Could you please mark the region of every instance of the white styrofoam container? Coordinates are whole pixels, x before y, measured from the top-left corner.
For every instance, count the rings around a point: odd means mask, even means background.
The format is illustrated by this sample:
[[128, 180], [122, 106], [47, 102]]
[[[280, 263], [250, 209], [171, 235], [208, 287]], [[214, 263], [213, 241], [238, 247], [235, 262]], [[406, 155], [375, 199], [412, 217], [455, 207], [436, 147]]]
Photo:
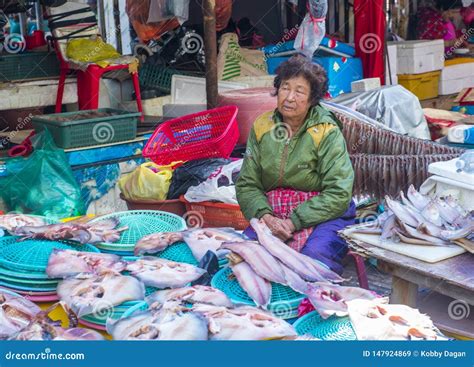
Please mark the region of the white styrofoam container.
[[396, 42], [397, 48], [397, 74], [420, 74], [443, 69], [445, 60], [444, 55], [444, 40], [416, 40], [414, 41], [408, 41]]
[[385, 64], [385, 74], [387, 77], [387, 81], [388, 79], [388, 75], [397, 75], [397, 46], [396, 44], [392, 42], [393, 43], [388, 43], [387, 48], [387, 56]]
[[207, 110], [207, 104], [197, 104], [199, 105], [194, 104], [190, 105], [191, 104], [165, 104], [163, 107], [163, 117], [168, 118], [175, 118], [187, 115], [193, 114]]
[[392, 81], [390, 84], [390, 79], [388, 75], [387, 76], [385, 81], [385, 85], [398, 85], [398, 75], [396, 74], [392, 74], [391, 77], [391, 81]]
[[464, 63], [462, 64], [458, 64], [447, 66], [443, 69], [440, 76], [439, 87], [439, 95], [445, 95], [454, 94], [460, 92], [463, 88], [474, 87], [474, 63]]
[[363, 92], [373, 90], [379, 88], [380, 88], [381, 84], [380, 82], [380, 78], [376, 77], [378, 78], [369, 78], [363, 79], [356, 81], [351, 82], [351, 92]]
[[[205, 78], [177, 75], [176, 74], [172, 76], [171, 91], [171, 104], [207, 104], [206, 91], [206, 82]], [[231, 90], [249, 88], [249, 85], [244, 83], [231, 82], [227, 81], [218, 81], [218, 91], [219, 93]]]
[[273, 87], [275, 75], [263, 75], [259, 76], [241, 76], [235, 77], [230, 80], [232, 82], [242, 83], [247, 84], [249, 88]]
[[447, 178], [467, 185], [474, 189], [474, 175], [461, 171], [462, 172], [457, 172], [456, 164], [457, 158], [451, 160], [432, 163], [428, 165], [428, 172], [432, 174]]
[[[142, 106], [144, 115], [149, 116], [163, 116], [163, 105], [171, 103], [171, 95], [167, 95], [165, 96], [152, 98], [150, 99], [142, 99]], [[127, 101], [120, 104], [125, 110], [136, 112], [137, 110], [137, 105], [136, 101]]]
[[428, 178], [419, 188], [420, 193], [434, 197], [435, 196], [440, 197], [450, 195], [454, 196], [465, 210], [472, 211], [474, 210], [474, 186], [467, 184], [441, 176], [433, 175]]

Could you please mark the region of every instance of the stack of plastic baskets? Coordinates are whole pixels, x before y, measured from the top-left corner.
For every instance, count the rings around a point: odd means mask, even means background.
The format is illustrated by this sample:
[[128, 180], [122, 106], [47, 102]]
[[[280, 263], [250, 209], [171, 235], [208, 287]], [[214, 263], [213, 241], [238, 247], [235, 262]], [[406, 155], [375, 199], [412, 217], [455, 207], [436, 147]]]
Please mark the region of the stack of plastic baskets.
[[0, 287], [16, 292], [23, 295], [32, 301], [41, 302], [50, 302], [58, 299], [56, 290], [59, 279], [49, 279], [46, 273], [46, 269], [50, 255], [54, 249], [70, 249], [89, 252], [99, 252], [93, 245], [81, 245], [75, 242], [63, 241], [55, 241], [28, 239], [21, 242], [19, 237], [4, 237], [0, 239]]
[[170, 120], [163, 123], [156, 129], [144, 148], [143, 152], [143, 156], [150, 159], [156, 163], [162, 165], [168, 164], [177, 161], [187, 161], [208, 158], [229, 158], [238, 140], [239, 132], [236, 119], [238, 110], [237, 106], [226, 106]]

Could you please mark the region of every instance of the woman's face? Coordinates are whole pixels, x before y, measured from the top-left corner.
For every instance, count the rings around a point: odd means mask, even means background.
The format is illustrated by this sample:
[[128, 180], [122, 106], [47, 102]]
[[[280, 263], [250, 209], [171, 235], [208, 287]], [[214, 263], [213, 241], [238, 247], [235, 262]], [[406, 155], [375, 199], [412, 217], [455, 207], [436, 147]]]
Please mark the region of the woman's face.
[[278, 91], [277, 98], [278, 111], [282, 114], [283, 118], [296, 119], [300, 118], [304, 119], [310, 107], [311, 107], [310, 102], [311, 88], [309, 83], [303, 76], [298, 76], [282, 82]]

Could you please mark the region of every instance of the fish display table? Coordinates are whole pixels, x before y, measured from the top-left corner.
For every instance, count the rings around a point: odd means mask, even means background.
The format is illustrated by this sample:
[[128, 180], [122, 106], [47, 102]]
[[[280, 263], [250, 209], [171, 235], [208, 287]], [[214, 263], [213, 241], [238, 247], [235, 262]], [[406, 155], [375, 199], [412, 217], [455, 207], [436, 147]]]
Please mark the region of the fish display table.
[[[430, 288], [431, 291], [454, 298], [457, 302], [462, 303], [467, 307], [474, 306], [474, 255], [466, 253], [435, 263], [428, 263], [363, 242], [357, 241], [356, 245], [350, 243], [352, 250], [365, 257], [369, 256], [377, 259], [377, 265], [379, 269], [392, 275], [392, 292], [389, 301], [394, 304], [404, 304], [414, 307], [420, 307], [417, 301], [419, 287]], [[467, 328], [464, 335], [469, 335], [469, 329]], [[445, 307], [444, 313], [449, 312]]]

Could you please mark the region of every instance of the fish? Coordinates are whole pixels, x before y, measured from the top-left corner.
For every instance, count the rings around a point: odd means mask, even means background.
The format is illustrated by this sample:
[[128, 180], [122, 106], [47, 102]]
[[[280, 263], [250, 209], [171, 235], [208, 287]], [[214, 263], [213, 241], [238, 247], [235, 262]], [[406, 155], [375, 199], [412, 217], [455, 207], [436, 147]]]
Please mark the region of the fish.
[[419, 211], [423, 211], [428, 204], [432, 201], [432, 199], [418, 192], [413, 185], [410, 185], [407, 191], [407, 195], [408, 199], [415, 208]]
[[471, 221], [470, 223], [461, 228], [457, 230], [442, 230], [440, 233], [440, 238], [444, 240], [451, 241], [460, 239], [465, 238], [473, 234], [474, 228], [474, 221]]
[[0, 340], [8, 339], [28, 326], [35, 317], [40, 313], [41, 309], [35, 304], [21, 296], [3, 292], [0, 288]]
[[104, 271], [109, 272], [114, 272], [118, 273], [124, 270], [126, 265], [119, 256], [111, 254], [83, 252], [72, 250], [53, 249], [48, 261], [46, 272], [50, 278], [64, 278], [77, 275], [81, 273], [94, 273], [99, 274]]
[[23, 214], [5, 214], [0, 216], [0, 227], [6, 230], [11, 233], [17, 228], [20, 228], [26, 226], [34, 227], [38, 227], [46, 225], [46, 223], [44, 219], [40, 217], [36, 216], [31, 216]]
[[256, 233], [260, 244], [273, 256], [296, 273], [305, 280], [310, 281], [322, 281], [327, 280], [333, 282], [342, 282], [344, 279], [337, 274], [318, 262], [311, 258], [294, 250], [272, 234], [270, 230], [265, 223], [254, 218], [249, 221]]
[[146, 285], [162, 289], [167, 288], [181, 288], [196, 280], [206, 273], [205, 270], [189, 264], [176, 262], [164, 259], [153, 257], [142, 257], [134, 261], [128, 262], [126, 269], [131, 272], [132, 275], [139, 279]]
[[439, 211], [441, 218], [446, 222], [450, 224], [455, 224], [462, 220], [463, 218], [462, 214], [454, 207], [450, 205], [444, 200], [437, 198], [435, 202], [435, 204]]
[[[421, 213], [424, 219], [435, 225], [439, 227], [443, 226], [444, 222], [442, 218], [439, 210], [435, 202], [431, 202], [425, 207]], [[413, 226], [417, 228], [417, 225]]]
[[183, 238], [184, 240], [191, 250], [196, 260], [199, 261], [203, 258], [208, 250], [213, 252], [220, 258], [222, 258], [229, 253], [227, 250], [219, 249], [224, 242], [241, 242], [245, 240], [243, 236], [232, 228], [199, 228], [197, 229], [188, 230], [183, 232]]
[[79, 340], [84, 341], [88, 340], [91, 341], [106, 340], [99, 332], [84, 328], [63, 328], [51, 322], [43, 320], [33, 322], [26, 328], [14, 336], [9, 340], [20, 340], [39, 341], [52, 340], [56, 341], [65, 340]]
[[124, 302], [131, 301], [143, 300], [145, 296], [145, 289], [143, 283], [131, 276], [127, 276], [114, 274], [107, 274], [103, 275], [90, 275], [85, 278], [81, 276], [66, 279], [59, 282], [57, 288], [57, 293], [61, 301], [68, 305], [76, 315], [80, 318], [85, 315], [96, 313], [103, 313]]
[[439, 227], [427, 221], [425, 222], [420, 224], [417, 228], [418, 231], [422, 233], [426, 234], [430, 236], [437, 237], [439, 238], [441, 234], [442, 228]]
[[279, 283], [285, 284], [285, 278], [283, 270], [277, 260], [262, 246], [258, 242], [252, 241], [246, 241], [244, 242], [226, 242], [221, 245], [221, 248], [232, 251], [242, 257], [245, 261], [253, 270], [257, 274], [261, 277], [269, 281]]
[[444, 198], [444, 199], [447, 205], [448, 205], [454, 209], [459, 213], [461, 217], [465, 218], [468, 217], [469, 213], [469, 212], [462, 207], [459, 203], [452, 195], [449, 195]]
[[163, 233], [155, 233], [145, 236], [138, 241], [135, 246], [134, 250], [134, 254], [137, 256], [145, 254], [154, 254], [162, 251], [172, 244], [183, 240], [183, 232], [165, 232]]
[[281, 264], [282, 267], [284, 271], [286, 281], [286, 285], [288, 286], [297, 292], [303, 294], [305, 294], [308, 288], [308, 283], [301, 278], [298, 274], [283, 264]]
[[321, 341], [321, 339], [311, 336], [313, 335], [304, 334], [306, 335], [288, 336], [279, 338], [275, 338], [275, 340], [282, 340], [301, 341]]
[[231, 309], [201, 304], [193, 305], [192, 311], [202, 315], [208, 320], [209, 336], [209, 340], [264, 340], [297, 335], [295, 330], [290, 324], [268, 312], [255, 307], [247, 306], [238, 307]]
[[272, 291], [272, 286], [270, 282], [257, 274], [247, 262], [242, 261], [238, 263], [232, 263], [230, 264], [232, 271], [241, 287], [246, 291], [248, 295], [255, 303], [258, 307], [262, 307], [266, 309], [270, 302]]
[[371, 300], [377, 297], [370, 291], [362, 288], [356, 287], [340, 286], [327, 283], [315, 282], [317, 283], [309, 283], [306, 293], [309, 300], [321, 317], [325, 319], [335, 314], [338, 316], [346, 316], [348, 311], [347, 302], [356, 299], [362, 299]]
[[[447, 242], [437, 237], [431, 236], [420, 232], [416, 229], [404, 224], [404, 223], [400, 222], [399, 224], [402, 231], [403, 231], [403, 235], [407, 235], [412, 238], [419, 239], [431, 244], [432, 245], [450, 245]], [[398, 231], [398, 234], [400, 234], [400, 231]]]
[[166, 307], [161, 306], [159, 307], [153, 307], [145, 311], [138, 311], [126, 318], [115, 320], [108, 319], [106, 325], [107, 332], [112, 336], [114, 340], [208, 340], [208, 326], [207, 321], [204, 317], [192, 312], [183, 312], [183, 309]]
[[213, 287], [201, 285], [195, 285], [190, 287], [186, 287], [168, 290], [158, 290], [144, 299], [150, 304], [157, 302], [163, 304], [167, 302], [174, 301], [190, 303], [190, 304], [201, 303], [231, 308], [233, 307], [231, 300], [221, 291]]
[[395, 234], [396, 222], [396, 217], [393, 213], [383, 222], [382, 226], [381, 237], [380, 235], [381, 240], [386, 240], [390, 238]]
[[420, 211], [406, 198], [406, 197], [403, 191], [400, 191], [400, 198], [403, 205], [410, 209], [411, 212], [415, 212], [416, 213]]
[[82, 244], [88, 243], [92, 244], [105, 242], [110, 243], [118, 241], [122, 232], [128, 229], [129, 227], [115, 228], [119, 223], [118, 218], [110, 218], [102, 221], [91, 223], [82, 223], [73, 221], [65, 223], [54, 224], [39, 226], [26, 226], [14, 228], [13, 234], [20, 236], [24, 239], [29, 239], [67, 240], [76, 241]]
[[394, 214], [400, 221], [409, 225], [413, 227], [417, 227], [419, 223], [419, 222], [413, 214], [407, 208], [407, 207], [394, 200], [390, 199], [390, 197], [389, 196], [385, 196], [385, 198], [387, 205]]
[[436, 328], [431, 320], [427, 315], [421, 314], [418, 310], [405, 305], [391, 304], [387, 304], [388, 298], [378, 298], [373, 300], [357, 299], [348, 302], [348, 311], [350, 319], [358, 340], [409, 340], [414, 339], [437, 340], [448, 340]]

